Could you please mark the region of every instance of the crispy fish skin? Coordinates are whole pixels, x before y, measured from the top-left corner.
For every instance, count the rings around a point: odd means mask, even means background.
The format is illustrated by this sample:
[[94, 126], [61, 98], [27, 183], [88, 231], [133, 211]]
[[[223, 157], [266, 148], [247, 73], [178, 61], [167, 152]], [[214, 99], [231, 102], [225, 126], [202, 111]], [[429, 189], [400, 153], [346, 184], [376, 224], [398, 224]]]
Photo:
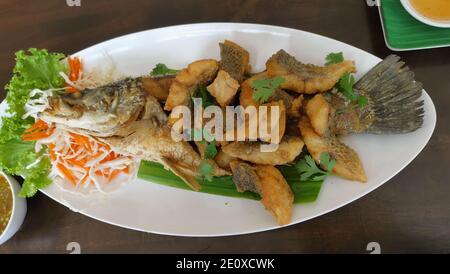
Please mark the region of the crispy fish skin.
[[104, 86], [93, 89], [86, 89], [73, 94], [56, 95], [49, 98], [49, 107], [39, 114], [39, 118], [49, 123], [55, 123], [67, 128], [70, 128], [94, 136], [110, 136], [114, 135], [124, 126], [131, 123], [138, 118], [146, 103], [146, 96], [140, 79], [129, 78]]
[[296, 136], [285, 136], [279, 145], [277, 150], [273, 152], [261, 152], [261, 143], [257, 142], [236, 142], [230, 143], [222, 147], [223, 152], [231, 157], [236, 158], [250, 162], [255, 164], [266, 165], [282, 165], [287, 164], [294, 161], [295, 159], [302, 151], [304, 144], [301, 138]]
[[189, 104], [191, 96], [192, 96], [199, 86], [206, 85], [214, 80], [217, 74], [219, 67], [218, 61], [211, 59], [205, 59], [196, 61], [190, 64], [177, 75], [175, 79], [170, 88], [169, 94], [166, 102], [164, 108], [165, 110], [170, 111], [177, 106], [183, 105], [187, 106]]
[[282, 76], [285, 80], [285, 82], [281, 84], [281, 88], [294, 91], [299, 93], [312, 94], [321, 92], [325, 92], [333, 88], [340, 79], [345, 73], [352, 73], [357, 71], [353, 61], [345, 61], [341, 63], [329, 65], [330, 66], [321, 67], [309, 64], [304, 64], [300, 62], [283, 50], [280, 50], [269, 59], [266, 64], [267, 74], [269, 77]]
[[261, 190], [260, 179], [256, 173], [255, 169], [252, 165], [239, 160], [234, 160], [230, 162], [230, 166], [233, 175], [232, 179], [236, 186], [237, 192], [243, 192], [248, 191], [262, 195], [261, 194]]
[[229, 75], [240, 83], [244, 80], [245, 74], [250, 72], [250, 67], [249, 63], [250, 59], [250, 53], [242, 47], [235, 43], [226, 39], [224, 42], [219, 44], [220, 48], [221, 61], [220, 62], [220, 69], [226, 71]]
[[261, 165], [253, 166], [247, 163], [240, 161], [231, 161], [231, 167], [233, 174], [233, 181], [236, 185], [237, 189], [242, 192], [247, 191], [257, 193], [262, 197], [261, 202], [269, 212], [271, 212], [280, 226], [283, 225], [289, 224], [291, 220], [294, 195], [290, 187], [279, 170], [273, 166], [269, 165]]
[[323, 136], [319, 136], [314, 130], [308, 118], [305, 116], [299, 121], [299, 127], [305, 143], [309, 152], [317, 163], [320, 163], [321, 154], [324, 152], [328, 153], [330, 157], [336, 160], [336, 164], [333, 169], [333, 173], [344, 178], [351, 180], [363, 182], [368, 180], [361, 162], [357, 153], [352, 149], [338, 140], [335, 135]]

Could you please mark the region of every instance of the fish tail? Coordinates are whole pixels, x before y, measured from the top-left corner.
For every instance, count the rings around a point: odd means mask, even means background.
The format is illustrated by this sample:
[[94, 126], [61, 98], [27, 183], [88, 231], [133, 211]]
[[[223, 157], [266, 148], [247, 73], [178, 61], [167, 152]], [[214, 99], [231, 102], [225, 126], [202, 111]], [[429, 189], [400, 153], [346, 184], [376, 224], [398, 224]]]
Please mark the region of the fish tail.
[[361, 110], [361, 115], [370, 121], [365, 131], [369, 133], [378, 134], [396, 134], [412, 132], [420, 128], [423, 124], [424, 106], [423, 100], [419, 100], [422, 94], [423, 85], [414, 80], [414, 74], [404, 62], [400, 61], [400, 57], [394, 55], [390, 55], [371, 70], [356, 83], [354, 87], [355, 93], [368, 97], [368, 104], [365, 110]]

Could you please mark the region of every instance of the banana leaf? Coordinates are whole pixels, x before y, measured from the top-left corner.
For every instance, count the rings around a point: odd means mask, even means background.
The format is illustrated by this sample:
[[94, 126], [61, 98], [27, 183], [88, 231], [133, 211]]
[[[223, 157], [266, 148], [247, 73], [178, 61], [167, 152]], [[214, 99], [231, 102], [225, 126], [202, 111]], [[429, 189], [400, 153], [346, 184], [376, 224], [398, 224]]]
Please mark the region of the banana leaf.
[[[294, 203], [305, 203], [314, 202], [318, 197], [323, 181], [300, 181], [300, 175], [294, 166], [281, 166], [279, 169], [286, 179], [294, 193]], [[186, 190], [191, 191], [191, 189], [177, 176], [170, 171], [165, 169], [161, 164], [147, 161], [142, 161], [138, 173], [138, 178], [154, 183]], [[224, 176], [222, 177], [214, 177], [212, 181], [203, 180], [199, 180], [202, 187], [200, 192], [217, 195], [240, 198], [259, 200], [260, 196], [254, 193], [248, 192], [241, 193], [237, 191], [235, 185], [230, 176]]]

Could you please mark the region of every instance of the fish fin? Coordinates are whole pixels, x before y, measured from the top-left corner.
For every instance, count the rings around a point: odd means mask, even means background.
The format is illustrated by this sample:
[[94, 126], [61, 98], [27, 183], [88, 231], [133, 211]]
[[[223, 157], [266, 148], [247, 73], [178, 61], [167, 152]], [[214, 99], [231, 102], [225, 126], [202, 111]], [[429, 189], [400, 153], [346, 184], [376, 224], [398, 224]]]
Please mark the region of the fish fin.
[[175, 163], [169, 159], [165, 158], [161, 158], [163, 159], [160, 159], [161, 163], [175, 174], [181, 178], [187, 185], [193, 189], [193, 190], [198, 191], [201, 189], [201, 186], [197, 180], [195, 175], [193, 175], [192, 171], [185, 168]]
[[368, 103], [367, 107], [370, 113], [365, 114], [371, 116], [371, 122], [365, 131], [370, 133], [379, 134], [393, 133], [394, 134], [411, 132], [420, 128], [423, 124], [424, 104], [423, 100], [419, 100], [422, 94], [423, 85], [414, 80], [414, 74], [404, 62], [400, 61], [400, 57], [394, 55], [390, 55], [372, 69], [355, 84], [354, 89], [355, 93], [368, 97]]

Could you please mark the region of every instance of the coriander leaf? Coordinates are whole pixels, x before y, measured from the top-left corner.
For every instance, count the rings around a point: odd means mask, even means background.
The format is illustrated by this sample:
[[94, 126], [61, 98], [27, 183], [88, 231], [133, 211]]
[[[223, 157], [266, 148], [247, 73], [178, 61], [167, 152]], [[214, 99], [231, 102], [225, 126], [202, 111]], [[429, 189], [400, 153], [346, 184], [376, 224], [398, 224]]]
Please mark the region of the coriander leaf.
[[300, 174], [300, 179], [303, 181], [309, 180], [312, 181], [321, 181], [325, 179], [332, 171], [336, 163], [334, 159], [330, 161], [330, 157], [328, 153], [325, 152], [321, 154], [321, 165], [327, 169], [325, 170], [320, 169], [316, 164], [313, 158], [309, 155], [305, 156], [305, 158], [297, 162], [296, 167]]
[[200, 165], [198, 171], [200, 178], [208, 181], [212, 181], [213, 177], [212, 175], [213, 173], [213, 166], [205, 160], [203, 160]]
[[345, 73], [340, 80], [337, 85], [337, 87], [338, 91], [342, 93], [349, 101], [353, 102], [357, 102], [358, 107], [362, 108], [368, 104], [368, 99], [365, 97], [354, 93], [353, 86], [355, 84], [355, 80], [354, 76], [349, 73]]
[[321, 166], [324, 166], [326, 170], [326, 171], [331, 172], [336, 164], [336, 160], [334, 159], [330, 159], [330, 155], [327, 153], [321, 153], [321, 157], [320, 162]]
[[206, 147], [204, 154], [205, 159], [214, 159], [218, 152], [216, 146], [216, 140], [211, 141]]
[[336, 53], [331, 53], [326, 56], [326, 61], [325, 65], [329, 66], [328, 65], [340, 63], [344, 61], [344, 59], [343, 52], [340, 52]]
[[252, 86], [252, 87], [254, 91], [253, 95], [253, 99], [258, 102], [263, 103], [267, 102], [272, 95], [279, 87], [285, 80], [283, 77], [279, 76], [276, 77], [271, 79], [261, 79], [253, 81]]
[[173, 75], [178, 73], [181, 71], [177, 70], [168, 68], [165, 64], [159, 63], [153, 68], [154, 69], [150, 72], [150, 76], [154, 77], [159, 76]]
[[361, 96], [362, 95], [358, 96], [357, 101], [358, 107], [361, 108], [367, 105], [368, 104], [368, 100], [367, 97]]
[[202, 104], [203, 108], [205, 108], [212, 105], [215, 105], [213, 97], [210, 95], [205, 86], [200, 86], [198, 89], [198, 94], [199, 92], [202, 100]]
[[353, 86], [355, 82], [355, 80], [354, 76], [349, 73], [345, 73], [339, 81], [337, 86], [339, 91], [350, 101], [354, 101], [357, 98], [353, 90]]

